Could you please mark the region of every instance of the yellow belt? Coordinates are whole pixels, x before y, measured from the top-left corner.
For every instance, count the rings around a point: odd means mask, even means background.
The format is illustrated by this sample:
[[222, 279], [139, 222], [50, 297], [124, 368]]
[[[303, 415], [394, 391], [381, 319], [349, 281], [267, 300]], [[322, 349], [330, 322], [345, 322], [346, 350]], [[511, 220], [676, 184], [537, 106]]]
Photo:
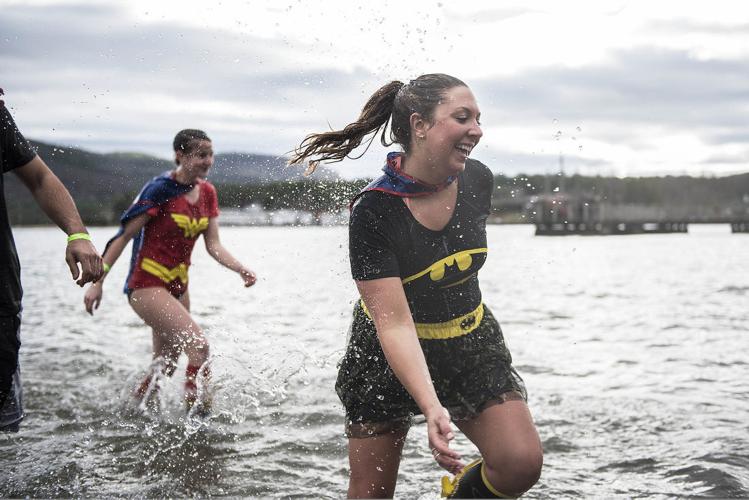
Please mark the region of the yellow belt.
[[141, 264], [141, 268], [145, 271], [159, 278], [167, 284], [179, 278], [183, 284], [187, 284], [188, 280], [188, 267], [186, 264], [182, 263], [171, 269], [149, 258], [143, 258]]
[[[466, 314], [448, 321], [439, 323], [415, 323], [416, 330], [418, 338], [423, 339], [446, 339], [458, 337], [468, 334], [479, 326], [483, 318], [484, 312], [484, 307], [481, 303], [476, 309]], [[371, 319], [371, 316], [362, 299], [360, 300], [361, 306], [366, 315]]]

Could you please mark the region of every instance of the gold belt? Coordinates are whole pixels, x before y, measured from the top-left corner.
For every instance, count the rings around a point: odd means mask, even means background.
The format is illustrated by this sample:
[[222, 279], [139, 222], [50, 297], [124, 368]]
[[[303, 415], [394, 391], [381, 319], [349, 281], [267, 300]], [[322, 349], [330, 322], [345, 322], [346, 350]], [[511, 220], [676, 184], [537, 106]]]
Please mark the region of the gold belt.
[[171, 269], [149, 258], [143, 258], [141, 264], [141, 269], [157, 277], [168, 284], [179, 278], [183, 284], [187, 284], [188, 280], [188, 267], [186, 264], [182, 263]]
[[[423, 339], [446, 339], [458, 337], [468, 334], [479, 326], [483, 318], [484, 312], [483, 302], [474, 310], [466, 314], [448, 321], [439, 323], [415, 323], [416, 330], [418, 338]], [[362, 299], [360, 301], [361, 307], [367, 316], [371, 319], [371, 316]]]

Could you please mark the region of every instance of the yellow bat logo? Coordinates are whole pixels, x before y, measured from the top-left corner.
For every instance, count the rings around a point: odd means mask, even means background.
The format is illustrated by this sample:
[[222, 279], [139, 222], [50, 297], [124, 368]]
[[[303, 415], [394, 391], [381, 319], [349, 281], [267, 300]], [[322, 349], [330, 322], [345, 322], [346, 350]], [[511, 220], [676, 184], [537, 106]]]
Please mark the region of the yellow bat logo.
[[442, 280], [445, 276], [446, 268], [456, 265], [460, 271], [464, 271], [470, 268], [473, 262], [472, 254], [483, 253], [487, 253], [487, 247], [461, 251], [446, 257], [434, 263], [422, 271], [406, 278], [401, 281], [405, 284], [415, 280], [427, 274], [429, 274], [431, 280], [436, 282]]
[[195, 238], [208, 227], [209, 221], [208, 217], [203, 217], [199, 219], [193, 219], [186, 215], [173, 213], [171, 215], [177, 226], [183, 230], [185, 238]]

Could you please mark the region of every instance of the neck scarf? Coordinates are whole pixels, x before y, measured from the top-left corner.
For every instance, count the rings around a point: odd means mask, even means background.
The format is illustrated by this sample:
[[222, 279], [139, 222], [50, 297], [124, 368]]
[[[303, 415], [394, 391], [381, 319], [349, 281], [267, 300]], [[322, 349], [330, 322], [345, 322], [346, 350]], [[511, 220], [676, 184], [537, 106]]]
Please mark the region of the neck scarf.
[[356, 200], [367, 191], [381, 191], [398, 197], [407, 198], [426, 196], [442, 190], [446, 188], [457, 179], [457, 176], [450, 176], [446, 180], [439, 184], [429, 184], [404, 173], [401, 168], [403, 153], [399, 152], [388, 152], [386, 163], [383, 168], [385, 174], [376, 179], [364, 188], [351, 202], [350, 207], [352, 207]]

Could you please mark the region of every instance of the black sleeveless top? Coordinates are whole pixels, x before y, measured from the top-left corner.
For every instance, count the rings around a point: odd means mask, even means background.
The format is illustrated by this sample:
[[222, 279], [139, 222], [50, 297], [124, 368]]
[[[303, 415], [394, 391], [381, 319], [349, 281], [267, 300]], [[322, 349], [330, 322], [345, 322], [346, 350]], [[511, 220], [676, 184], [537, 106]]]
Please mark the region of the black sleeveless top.
[[457, 200], [453, 215], [444, 229], [435, 232], [421, 225], [413, 216], [400, 197], [377, 191], [366, 192], [357, 201], [352, 210], [349, 225], [349, 243], [350, 261], [353, 279], [362, 281], [390, 277], [400, 277], [414, 321], [418, 323], [434, 323], [447, 321], [471, 312], [481, 304], [478, 274], [487, 257], [486, 220], [490, 212], [493, 186], [493, 175], [486, 165], [468, 158], [465, 170], [459, 174]]

